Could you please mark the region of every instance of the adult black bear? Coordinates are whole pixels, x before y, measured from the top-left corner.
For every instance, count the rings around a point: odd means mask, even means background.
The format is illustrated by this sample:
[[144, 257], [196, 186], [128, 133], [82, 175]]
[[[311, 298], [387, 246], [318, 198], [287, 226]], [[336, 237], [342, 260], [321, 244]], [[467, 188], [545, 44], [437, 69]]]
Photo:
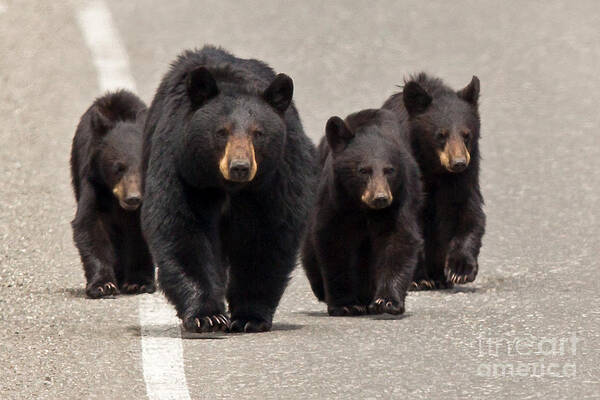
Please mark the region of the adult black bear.
[[455, 92], [440, 80], [421, 73], [406, 82], [403, 91], [390, 97], [383, 106], [395, 112], [403, 126], [410, 131], [413, 152], [420, 166], [423, 177], [426, 201], [422, 217], [425, 242], [425, 255], [415, 274], [413, 287], [417, 289], [443, 288], [474, 281], [478, 271], [478, 257], [485, 228], [485, 215], [482, 210], [483, 200], [479, 185], [480, 156], [479, 152], [480, 124], [478, 101], [480, 86], [478, 78], [474, 76], [469, 84], [461, 90]]
[[72, 182], [77, 203], [77, 212], [72, 224], [74, 241], [80, 253], [87, 282], [86, 291], [87, 297], [96, 298], [116, 294], [120, 291], [127, 293], [155, 292], [154, 268], [149, 252], [141, 232], [139, 217], [139, 207], [142, 201], [141, 180], [142, 132], [146, 107], [138, 97], [128, 91], [117, 91], [98, 98], [83, 115], [78, 126], [72, 143], [71, 160]]
[[348, 116], [345, 121], [337, 117], [330, 118], [326, 127], [326, 137], [319, 146], [323, 166], [316, 207], [310, 220], [302, 252], [303, 263], [313, 291], [319, 300], [327, 302], [329, 314], [335, 316], [385, 312], [395, 314], [403, 314], [405, 297], [422, 247], [421, 231], [418, 225], [420, 207], [422, 200], [421, 184], [418, 166], [411, 153], [407, 136], [403, 134], [394, 114], [386, 110], [364, 110]]
[[[142, 224], [152, 255], [159, 269], [159, 282], [167, 297], [174, 305], [186, 329], [199, 332], [222, 330], [253, 332], [270, 330], [274, 313], [294, 267], [300, 238], [311, 203], [316, 170], [314, 146], [305, 135], [297, 112], [292, 102], [293, 86], [292, 79], [283, 74], [276, 75], [264, 62], [237, 58], [223, 50], [208, 46], [198, 51], [187, 51], [179, 56], [163, 79], [150, 108], [144, 134], [145, 198], [142, 210]], [[228, 302], [231, 320], [225, 314], [225, 296]]]

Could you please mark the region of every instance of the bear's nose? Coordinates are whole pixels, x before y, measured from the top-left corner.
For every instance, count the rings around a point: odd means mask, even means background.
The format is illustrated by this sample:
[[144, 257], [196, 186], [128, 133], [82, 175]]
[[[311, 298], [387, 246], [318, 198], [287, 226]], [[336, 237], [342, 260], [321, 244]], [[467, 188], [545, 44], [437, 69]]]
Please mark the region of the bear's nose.
[[451, 167], [452, 171], [456, 172], [460, 172], [466, 169], [467, 165], [466, 160], [465, 158], [459, 158], [452, 160]]
[[141, 203], [141, 195], [137, 194], [129, 196], [124, 200], [124, 201], [127, 206], [132, 207], [138, 207]]
[[379, 209], [384, 208], [390, 205], [391, 201], [390, 202], [390, 198], [387, 194], [383, 193], [379, 193], [374, 196], [372, 201], [371, 203], [371, 207], [375, 209]]
[[250, 170], [250, 162], [247, 160], [243, 160], [237, 159], [231, 161], [230, 166], [229, 173], [232, 180], [237, 181], [245, 181], [248, 179]]

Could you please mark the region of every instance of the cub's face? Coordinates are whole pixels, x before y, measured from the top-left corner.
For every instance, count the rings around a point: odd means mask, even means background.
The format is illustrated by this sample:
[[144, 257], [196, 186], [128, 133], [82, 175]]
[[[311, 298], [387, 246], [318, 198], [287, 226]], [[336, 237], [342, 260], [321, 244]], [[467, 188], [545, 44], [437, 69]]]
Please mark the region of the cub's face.
[[397, 197], [401, 191], [402, 177], [404, 173], [402, 166], [402, 156], [394, 144], [384, 138], [376, 128], [362, 129], [355, 133], [351, 131], [344, 121], [337, 117], [332, 117], [328, 122], [326, 131], [329, 145], [332, 152], [332, 161], [334, 172], [337, 182], [342, 185], [346, 194], [350, 196], [358, 203], [369, 209], [378, 210], [387, 208], [395, 201], [401, 201]]
[[141, 161], [142, 135], [140, 129], [134, 123], [120, 122], [101, 139], [96, 161], [103, 181], [110, 189], [117, 200], [121, 208], [130, 211], [138, 209], [142, 202], [141, 183]]
[[282, 74], [278, 75], [261, 95], [229, 94], [218, 87], [210, 72], [203, 67], [191, 72], [187, 79], [187, 90], [193, 109], [193, 113], [186, 128], [183, 153], [193, 154], [192, 164], [219, 177], [227, 185], [237, 185], [250, 182], [262, 174], [274, 170], [283, 152], [286, 138], [286, 127], [283, 116], [292, 101], [293, 84], [290, 78]]
[[404, 87], [403, 95], [406, 108], [411, 116], [411, 129], [419, 144], [420, 150], [433, 166], [435, 170], [440, 170], [452, 173], [461, 173], [469, 167], [472, 153], [477, 150], [480, 126], [477, 104], [479, 89], [479, 81], [475, 76], [469, 85], [456, 93], [445, 93], [433, 98], [415, 82], [410, 82]]

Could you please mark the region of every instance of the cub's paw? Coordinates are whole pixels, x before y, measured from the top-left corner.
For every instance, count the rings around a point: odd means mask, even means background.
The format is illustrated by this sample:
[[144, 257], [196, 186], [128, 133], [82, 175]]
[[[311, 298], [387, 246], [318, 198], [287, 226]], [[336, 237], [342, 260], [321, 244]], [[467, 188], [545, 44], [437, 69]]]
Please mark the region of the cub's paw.
[[120, 289], [122, 293], [129, 294], [155, 293], [156, 289], [156, 286], [154, 282], [147, 283], [137, 282], [126, 282], [122, 284]]
[[422, 291], [429, 290], [446, 289], [450, 289], [454, 287], [453, 283], [445, 281], [426, 279], [417, 281], [413, 281], [409, 287], [408, 291]]
[[338, 306], [328, 306], [328, 314], [331, 316], [356, 316], [369, 314], [368, 313], [367, 305], [353, 304], [352, 305]]
[[239, 332], [251, 333], [266, 332], [271, 330], [272, 323], [263, 319], [259, 318], [253, 318], [237, 317], [232, 319], [230, 327], [228, 331], [232, 333], [241, 333]]
[[230, 326], [230, 320], [226, 315], [222, 314], [212, 314], [214, 315], [196, 316], [183, 319], [183, 325], [185, 330], [191, 332], [201, 333], [208, 332], [224, 332], [228, 330]]
[[119, 294], [119, 290], [114, 282], [110, 281], [101, 281], [99, 282], [95, 282], [87, 285], [86, 290], [86, 294], [89, 298], [96, 299], [104, 297], [113, 296]]
[[405, 313], [405, 308], [404, 301], [395, 300], [389, 297], [377, 297], [369, 306], [369, 314], [381, 314], [386, 313], [394, 315], [399, 315]]
[[444, 273], [448, 282], [455, 284], [462, 284], [472, 282], [474, 281], [478, 271], [478, 267], [477, 260], [472, 256], [460, 251], [451, 251], [446, 258]]

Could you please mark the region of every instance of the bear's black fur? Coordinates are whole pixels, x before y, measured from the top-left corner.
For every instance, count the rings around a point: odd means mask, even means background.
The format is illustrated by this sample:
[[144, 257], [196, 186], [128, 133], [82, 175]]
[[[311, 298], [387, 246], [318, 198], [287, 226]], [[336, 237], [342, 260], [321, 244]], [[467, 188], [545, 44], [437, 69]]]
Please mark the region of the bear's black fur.
[[479, 185], [480, 155], [479, 151], [480, 121], [478, 109], [479, 81], [476, 76], [463, 90], [454, 91], [439, 80], [422, 73], [408, 79], [402, 91], [390, 97], [383, 106], [395, 112], [403, 126], [410, 131], [413, 152], [420, 166], [423, 178], [426, 200], [422, 218], [425, 242], [424, 258], [415, 272], [413, 287], [417, 289], [443, 288], [474, 281], [478, 271], [478, 257], [485, 228], [485, 215], [482, 209], [483, 201]]
[[91, 299], [119, 293], [150, 293], [155, 291], [154, 268], [148, 249], [141, 233], [139, 207], [142, 201], [141, 184], [142, 134], [146, 110], [144, 103], [132, 93], [122, 90], [98, 98], [83, 115], [78, 126], [72, 143], [71, 160], [72, 183], [77, 203], [77, 212], [72, 224], [74, 241], [80, 253], [87, 282], [86, 293]]
[[418, 223], [422, 195], [419, 168], [411, 153], [407, 136], [402, 133], [394, 114], [386, 110], [370, 109], [349, 115], [345, 121], [337, 117], [330, 118], [326, 127], [326, 136], [318, 147], [323, 164], [316, 206], [310, 219], [302, 250], [302, 261], [313, 291], [319, 300], [327, 302], [329, 315], [356, 315], [368, 313], [385, 313], [400, 314], [404, 312], [405, 297], [422, 247], [421, 231]]
[[[159, 282], [166, 296], [174, 305], [186, 329], [199, 332], [221, 330], [253, 332], [270, 330], [274, 313], [295, 265], [300, 236], [306, 222], [316, 176], [316, 150], [304, 132], [296, 109], [292, 102], [293, 82], [288, 76], [276, 73], [262, 61], [237, 58], [221, 49], [207, 46], [200, 50], [188, 51], [179, 56], [161, 82], [150, 108], [144, 134], [145, 198], [142, 210], [142, 225], [153, 257], [159, 269]], [[225, 314], [225, 297], [229, 303], [230, 319]]]

